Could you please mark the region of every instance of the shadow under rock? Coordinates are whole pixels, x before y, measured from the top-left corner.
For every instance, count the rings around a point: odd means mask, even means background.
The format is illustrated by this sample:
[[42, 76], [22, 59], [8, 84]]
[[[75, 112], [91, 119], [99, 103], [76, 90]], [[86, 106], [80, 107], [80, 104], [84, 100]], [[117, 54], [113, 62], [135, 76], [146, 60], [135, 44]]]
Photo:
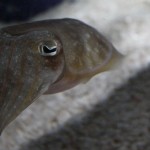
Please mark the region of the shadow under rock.
[[81, 150], [100, 150], [98, 149], [105, 150], [148, 150], [150, 147], [150, 86], [150, 67], [140, 73], [135, 77], [130, 79], [127, 84], [119, 88], [110, 96], [106, 102], [96, 105], [93, 109], [93, 111], [89, 112], [87, 116], [81, 121], [75, 121], [68, 123], [61, 129], [56, 132], [45, 135], [44, 136], [25, 144], [21, 146], [20, 150]]

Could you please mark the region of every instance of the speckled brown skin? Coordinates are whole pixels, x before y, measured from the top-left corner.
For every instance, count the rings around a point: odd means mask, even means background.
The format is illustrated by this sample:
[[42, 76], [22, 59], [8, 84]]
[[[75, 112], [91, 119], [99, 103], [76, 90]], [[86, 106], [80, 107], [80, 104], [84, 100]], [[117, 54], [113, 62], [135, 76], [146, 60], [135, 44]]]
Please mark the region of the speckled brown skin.
[[[69, 89], [82, 82], [84, 82], [89, 79], [96, 74], [110, 69], [115, 64], [116, 60], [118, 61], [122, 57], [106, 39], [93, 28], [77, 20], [71, 19], [62, 19], [58, 20], [49, 20], [18, 25], [4, 28], [0, 30], [0, 99], [0, 132], [28, 106], [38, 97], [43, 94], [50, 94], [60, 92]], [[46, 42], [52, 42], [55, 41], [59, 50], [56, 56], [42, 56], [39, 51], [39, 44]]]

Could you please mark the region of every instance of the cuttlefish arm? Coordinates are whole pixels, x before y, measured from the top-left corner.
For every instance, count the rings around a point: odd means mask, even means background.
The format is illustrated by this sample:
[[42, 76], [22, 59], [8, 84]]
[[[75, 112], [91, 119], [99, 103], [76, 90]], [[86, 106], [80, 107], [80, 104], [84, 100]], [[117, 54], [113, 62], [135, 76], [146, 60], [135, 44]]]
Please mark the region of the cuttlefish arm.
[[115, 63], [119, 61], [122, 56], [115, 49], [110, 42], [109, 42], [99, 33], [91, 27], [80, 21], [72, 19], [60, 19], [56, 20], [49, 20], [29, 23], [7, 27], [0, 30], [0, 103], [0, 132], [13, 120], [27, 107], [36, 99], [43, 94], [48, 94], [57, 93], [71, 88], [89, 79], [95, 75], [99, 73], [110, 69]]

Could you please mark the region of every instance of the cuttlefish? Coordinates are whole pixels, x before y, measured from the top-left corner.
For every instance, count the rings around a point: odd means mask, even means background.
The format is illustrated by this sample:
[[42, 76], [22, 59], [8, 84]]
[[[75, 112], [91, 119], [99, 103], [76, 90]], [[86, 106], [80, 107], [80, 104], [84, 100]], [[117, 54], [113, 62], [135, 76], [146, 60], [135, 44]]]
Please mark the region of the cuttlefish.
[[71, 88], [90, 79], [97, 74], [109, 70], [123, 57], [106, 38], [93, 28], [80, 21], [73, 19], [57, 19], [55, 20], [47, 20], [23, 24], [5, 27], [0, 30], [0, 132], [26, 108], [42, 94], [54, 94]]

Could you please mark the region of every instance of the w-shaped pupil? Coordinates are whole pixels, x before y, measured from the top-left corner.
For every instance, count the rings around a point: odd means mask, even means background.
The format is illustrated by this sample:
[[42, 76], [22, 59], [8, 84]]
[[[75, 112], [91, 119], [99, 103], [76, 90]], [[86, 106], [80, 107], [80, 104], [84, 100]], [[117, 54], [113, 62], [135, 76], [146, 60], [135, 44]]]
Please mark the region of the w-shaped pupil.
[[43, 52], [46, 53], [52, 53], [56, 51], [56, 47], [50, 48], [46, 47], [48, 46], [43, 46]]

